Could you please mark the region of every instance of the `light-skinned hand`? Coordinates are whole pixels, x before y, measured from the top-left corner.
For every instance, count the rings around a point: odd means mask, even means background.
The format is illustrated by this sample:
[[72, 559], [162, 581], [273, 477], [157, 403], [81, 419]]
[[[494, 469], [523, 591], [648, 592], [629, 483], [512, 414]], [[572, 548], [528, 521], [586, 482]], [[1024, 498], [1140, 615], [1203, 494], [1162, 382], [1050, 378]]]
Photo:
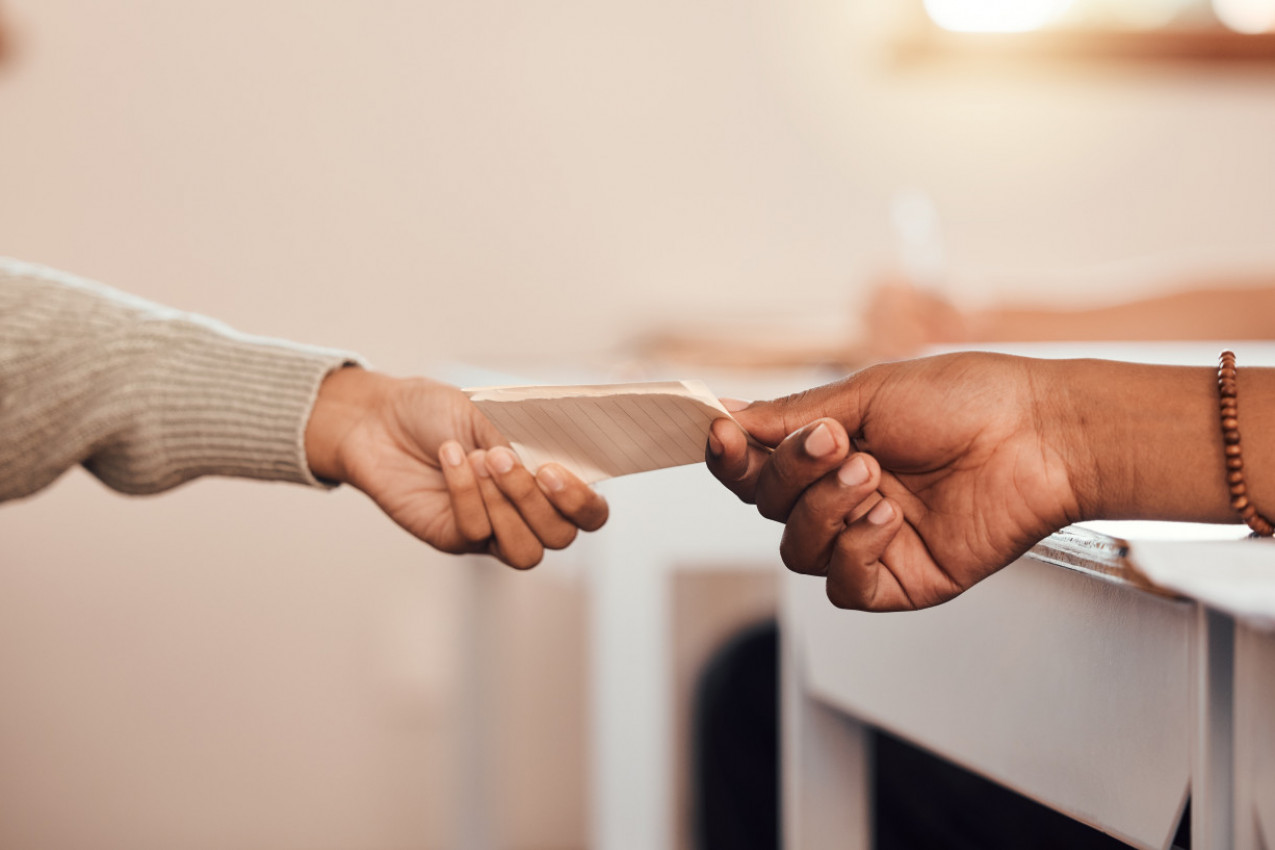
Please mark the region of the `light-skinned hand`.
[[547, 464], [534, 474], [524, 466], [499, 433], [463, 393], [454, 387], [424, 379], [398, 379], [357, 368], [337, 370], [324, 381], [306, 432], [306, 448], [312, 471], [321, 478], [348, 483], [367, 494], [395, 522], [434, 548], [450, 553], [487, 552], [510, 566], [525, 570], [541, 562], [546, 549], [562, 549], [572, 543], [579, 530], [594, 531], [605, 523], [609, 512], [604, 498], [558, 464]]

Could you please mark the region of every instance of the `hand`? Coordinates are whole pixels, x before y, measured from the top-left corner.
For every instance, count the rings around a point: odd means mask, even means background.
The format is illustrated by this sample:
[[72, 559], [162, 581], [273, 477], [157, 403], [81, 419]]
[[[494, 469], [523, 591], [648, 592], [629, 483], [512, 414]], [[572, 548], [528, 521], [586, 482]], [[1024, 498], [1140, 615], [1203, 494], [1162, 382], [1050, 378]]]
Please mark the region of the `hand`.
[[897, 280], [884, 283], [875, 290], [864, 312], [863, 323], [865, 330], [867, 359], [871, 361], [890, 360], [911, 356], [932, 345], [965, 341], [970, 338], [971, 319], [938, 294], [917, 288], [906, 281]]
[[349, 483], [366, 493], [398, 524], [433, 547], [448, 553], [487, 552], [515, 568], [528, 569], [541, 561], [545, 549], [563, 549], [573, 541], [579, 529], [590, 531], [603, 526], [609, 513], [605, 500], [563, 467], [551, 463], [533, 474], [522, 465], [498, 432], [461, 391], [453, 387], [423, 379], [396, 379], [355, 368], [337, 370], [324, 381], [306, 432], [307, 457], [317, 477]]
[[1066, 440], [1070, 432], [1050, 425], [1060, 421], [1048, 400], [1057, 397], [1043, 361], [979, 354], [962, 354], [876, 366], [840, 382], [775, 401], [756, 403], [734, 412], [737, 422], [774, 453], [749, 446], [743, 430], [726, 418], [713, 423], [708, 454], [712, 473], [744, 500], [756, 503], [763, 516], [787, 523], [780, 554], [793, 571], [827, 577], [827, 596], [839, 607], [873, 610], [919, 609], [945, 601], [1012, 561], [1045, 536], [1079, 518], [1083, 508], [1073, 481], [1090, 461]]

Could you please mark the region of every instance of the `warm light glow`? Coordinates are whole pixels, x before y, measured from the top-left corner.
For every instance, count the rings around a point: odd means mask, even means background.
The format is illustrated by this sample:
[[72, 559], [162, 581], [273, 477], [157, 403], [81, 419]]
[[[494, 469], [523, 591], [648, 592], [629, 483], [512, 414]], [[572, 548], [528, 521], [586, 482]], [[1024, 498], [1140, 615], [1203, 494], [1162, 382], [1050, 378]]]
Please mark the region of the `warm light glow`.
[[1068, 9], [1074, 0], [924, 0], [926, 11], [937, 25], [947, 30], [961, 32], [1022, 32], [1038, 29], [1055, 21]]
[[1213, 9], [1218, 18], [1229, 28], [1241, 33], [1254, 34], [1275, 30], [1275, 0], [1212, 0]]
[[1106, 11], [1123, 25], [1139, 29], [1155, 29], [1169, 25], [1180, 16], [1199, 4], [1196, 0], [1120, 0], [1120, 2], [1107, 2], [1102, 6]]

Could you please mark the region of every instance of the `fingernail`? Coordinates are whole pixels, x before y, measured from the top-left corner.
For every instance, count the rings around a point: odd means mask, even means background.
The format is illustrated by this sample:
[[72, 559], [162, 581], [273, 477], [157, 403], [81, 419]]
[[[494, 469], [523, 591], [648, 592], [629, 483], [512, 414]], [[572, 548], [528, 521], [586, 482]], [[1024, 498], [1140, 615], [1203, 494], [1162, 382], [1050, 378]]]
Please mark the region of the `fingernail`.
[[733, 398], [720, 398], [719, 400], [724, 408], [730, 412], [737, 412], [751, 406], [752, 402]]
[[805, 441], [804, 446], [808, 454], [814, 458], [821, 458], [835, 449], [835, 440], [828, 426], [824, 423], [820, 423], [809, 435]]
[[452, 442], [447, 442], [441, 447], [440, 454], [443, 461], [446, 465], [453, 467], [457, 467], [462, 465], [464, 461], [464, 454], [459, 444]]
[[487, 452], [483, 451], [477, 451], [473, 457], [473, 465], [478, 476], [484, 478], [490, 478], [490, 472], [488, 468], [487, 457]]
[[870, 477], [870, 473], [866, 463], [861, 455], [856, 455], [840, 467], [838, 474], [838, 480], [843, 486], [854, 487], [866, 483]]
[[493, 471], [501, 475], [509, 473], [514, 467], [516, 459], [512, 451], [503, 447], [496, 447], [488, 452], [488, 461]]
[[873, 507], [867, 515], [868, 522], [874, 525], [883, 526], [889, 523], [894, 518], [894, 509], [891, 503], [883, 500]]
[[708, 446], [710, 455], [715, 458], [720, 457], [724, 449], [723, 445], [716, 435], [710, 431], [708, 438]]
[[547, 466], [540, 469], [537, 474], [537, 478], [541, 482], [552, 492], [559, 492], [563, 490], [565, 486], [565, 481], [561, 474], [555, 469]]

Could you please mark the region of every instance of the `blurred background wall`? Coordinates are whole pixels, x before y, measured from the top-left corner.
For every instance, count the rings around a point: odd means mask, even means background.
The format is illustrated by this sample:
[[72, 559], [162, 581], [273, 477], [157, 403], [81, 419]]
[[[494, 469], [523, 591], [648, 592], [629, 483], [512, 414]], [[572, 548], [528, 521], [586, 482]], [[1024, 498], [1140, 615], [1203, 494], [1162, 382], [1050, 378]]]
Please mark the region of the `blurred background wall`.
[[[438, 361], [607, 364], [625, 337], [669, 316], [772, 317], [798, 324], [848, 316], [875, 276], [895, 263], [888, 201], [903, 186], [928, 191], [943, 220], [952, 283], [963, 296], [1051, 299], [1132, 294], [1156, 276], [1275, 266], [1275, 77], [1266, 65], [899, 65], [889, 57], [899, 5], [887, 0], [681, 1], [335, 0], [5, 0], [17, 50], [0, 82], [0, 253], [70, 269], [251, 331], [352, 348], [391, 372], [427, 372]], [[488, 632], [480, 641], [504, 674], [483, 686], [500, 817], [494, 841], [510, 848], [582, 848], [587, 831], [582, 594], [566, 556], [525, 577], [493, 571], [476, 601], [463, 563], [434, 556], [381, 518], [356, 495], [210, 480], [157, 499], [124, 500], [77, 472], [38, 498], [0, 512], [0, 847], [434, 848], [456, 846], [474, 755], [458, 745], [458, 695], [468, 693], [476, 605]]]

